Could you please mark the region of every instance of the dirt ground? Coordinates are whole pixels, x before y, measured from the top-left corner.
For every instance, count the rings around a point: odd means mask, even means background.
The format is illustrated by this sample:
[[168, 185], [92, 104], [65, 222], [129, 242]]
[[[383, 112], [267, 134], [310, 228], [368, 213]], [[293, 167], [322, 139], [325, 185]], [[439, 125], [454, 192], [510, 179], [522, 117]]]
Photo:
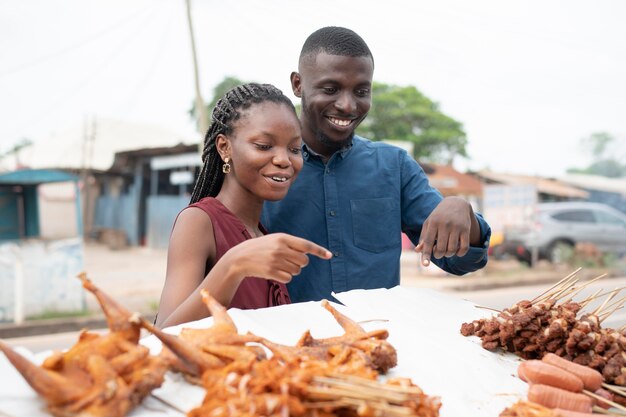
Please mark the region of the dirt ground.
[[[94, 283], [127, 308], [144, 313], [154, 313], [157, 307], [164, 281], [167, 261], [167, 251], [163, 249], [154, 249], [143, 247], [132, 247], [113, 251], [103, 244], [87, 243], [85, 247], [85, 270]], [[516, 285], [541, 281], [548, 281], [565, 276], [571, 271], [571, 267], [556, 267], [548, 265], [540, 265], [536, 268], [530, 269], [514, 260], [502, 261], [490, 260], [488, 266], [484, 269], [462, 277], [450, 276], [436, 267], [424, 268], [420, 266], [418, 254], [406, 249], [401, 255], [401, 285], [424, 287], [443, 290], [462, 290], [470, 287], [481, 288]], [[100, 311], [93, 296], [87, 295], [87, 307], [93, 311]], [[592, 270], [587, 270], [587, 274], [597, 274]]]
[[[158, 304], [165, 277], [167, 252], [165, 249], [154, 249], [142, 247], [133, 247], [117, 250], [111, 250], [105, 245], [88, 242], [85, 246], [85, 263], [84, 268], [91, 280], [100, 288], [129, 309], [146, 313], [155, 311]], [[95, 299], [87, 294], [87, 305], [90, 310], [99, 310]]]

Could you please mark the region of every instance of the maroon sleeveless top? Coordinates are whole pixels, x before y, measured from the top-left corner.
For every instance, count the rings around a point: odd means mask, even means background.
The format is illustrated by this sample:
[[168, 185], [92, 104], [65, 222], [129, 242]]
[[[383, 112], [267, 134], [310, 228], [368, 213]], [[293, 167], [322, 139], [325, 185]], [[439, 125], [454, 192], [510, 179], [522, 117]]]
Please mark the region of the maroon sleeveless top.
[[[212, 223], [216, 246], [216, 262], [231, 248], [244, 241], [252, 238], [241, 220], [218, 200], [212, 197], [207, 197], [189, 206], [201, 209], [209, 215]], [[257, 277], [246, 277], [241, 283], [228, 308], [253, 309], [273, 306], [291, 303], [285, 284]], [[268, 234], [260, 223], [259, 228], [263, 234]], [[211, 266], [207, 265], [205, 276], [209, 271]]]

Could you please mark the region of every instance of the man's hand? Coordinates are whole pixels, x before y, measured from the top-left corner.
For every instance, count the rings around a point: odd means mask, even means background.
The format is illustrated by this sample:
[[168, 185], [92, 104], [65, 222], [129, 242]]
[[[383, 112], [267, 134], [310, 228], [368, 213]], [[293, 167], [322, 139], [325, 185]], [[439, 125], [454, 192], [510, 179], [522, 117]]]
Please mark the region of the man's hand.
[[470, 244], [478, 246], [480, 242], [480, 229], [472, 208], [468, 201], [458, 197], [445, 197], [425, 221], [421, 233], [419, 243], [414, 250], [422, 254], [422, 264], [427, 267], [430, 263], [431, 254], [438, 259], [444, 257], [463, 256], [468, 252]]

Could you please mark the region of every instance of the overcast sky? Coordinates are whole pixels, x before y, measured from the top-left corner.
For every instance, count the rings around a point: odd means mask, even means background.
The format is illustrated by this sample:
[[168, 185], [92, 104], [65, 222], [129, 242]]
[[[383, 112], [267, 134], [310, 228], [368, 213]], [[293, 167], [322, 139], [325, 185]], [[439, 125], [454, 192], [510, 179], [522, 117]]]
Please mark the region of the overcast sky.
[[[435, 0], [421, 1], [319, 0], [314, 2], [258, 0], [192, 0], [202, 93], [209, 101], [213, 87], [229, 74], [247, 81], [272, 82], [292, 97], [288, 75], [295, 69], [301, 45], [310, 33], [322, 26], [337, 25], [353, 29], [367, 41], [376, 59], [375, 80], [400, 85], [414, 85], [441, 106], [443, 111], [463, 123], [468, 136], [471, 161], [454, 163], [458, 169], [491, 169], [511, 173], [559, 176], [569, 167], [587, 166], [591, 161], [578, 144], [581, 138], [597, 131], [608, 131], [626, 142], [626, 5], [625, 1], [531, 0], [516, 1], [490, 0], [470, 1]], [[22, 137], [37, 141], [51, 140], [54, 132], [81, 125], [87, 115], [158, 125], [190, 138], [190, 142], [198, 138], [187, 112], [194, 98], [192, 61], [184, 0], [0, 0], [0, 155]]]

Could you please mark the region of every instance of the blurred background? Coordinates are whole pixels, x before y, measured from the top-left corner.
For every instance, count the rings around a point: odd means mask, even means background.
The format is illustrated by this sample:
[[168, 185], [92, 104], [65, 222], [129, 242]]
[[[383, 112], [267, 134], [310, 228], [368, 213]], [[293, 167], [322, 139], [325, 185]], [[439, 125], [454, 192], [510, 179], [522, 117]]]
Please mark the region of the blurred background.
[[[481, 289], [544, 282], [581, 266], [590, 271], [624, 278], [626, 245], [626, 30], [626, 3], [619, 1], [414, 1], [319, 1], [107, 0], [0, 1], [0, 322], [22, 324], [31, 321], [88, 315], [96, 306], [86, 299], [77, 279], [69, 279], [85, 268], [99, 286], [138, 310], [154, 313], [164, 278], [167, 244], [174, 217], [187, 203], [201, 161], [197, 150], [215, 99], [234, 84], [251, 81], [272, 83], [292, 97], [289, 80], [305, 38], [319, 27], [334, 25], [352, 28], [368, 43], [375, 59], [373, 109], [357, 133], [374, 140], [384, 140], [407, 149], [425, 169], [432, 184], [445, 195], [459, 195], [468, 199], [493, 227], [489, 267], [463, 280]], [[405, 238], [402, 264], [403, 284], [442, 286], [443, 271], [420, 268], [410, 243]], [[465, 284], [450, 279], [450, 292]]]

